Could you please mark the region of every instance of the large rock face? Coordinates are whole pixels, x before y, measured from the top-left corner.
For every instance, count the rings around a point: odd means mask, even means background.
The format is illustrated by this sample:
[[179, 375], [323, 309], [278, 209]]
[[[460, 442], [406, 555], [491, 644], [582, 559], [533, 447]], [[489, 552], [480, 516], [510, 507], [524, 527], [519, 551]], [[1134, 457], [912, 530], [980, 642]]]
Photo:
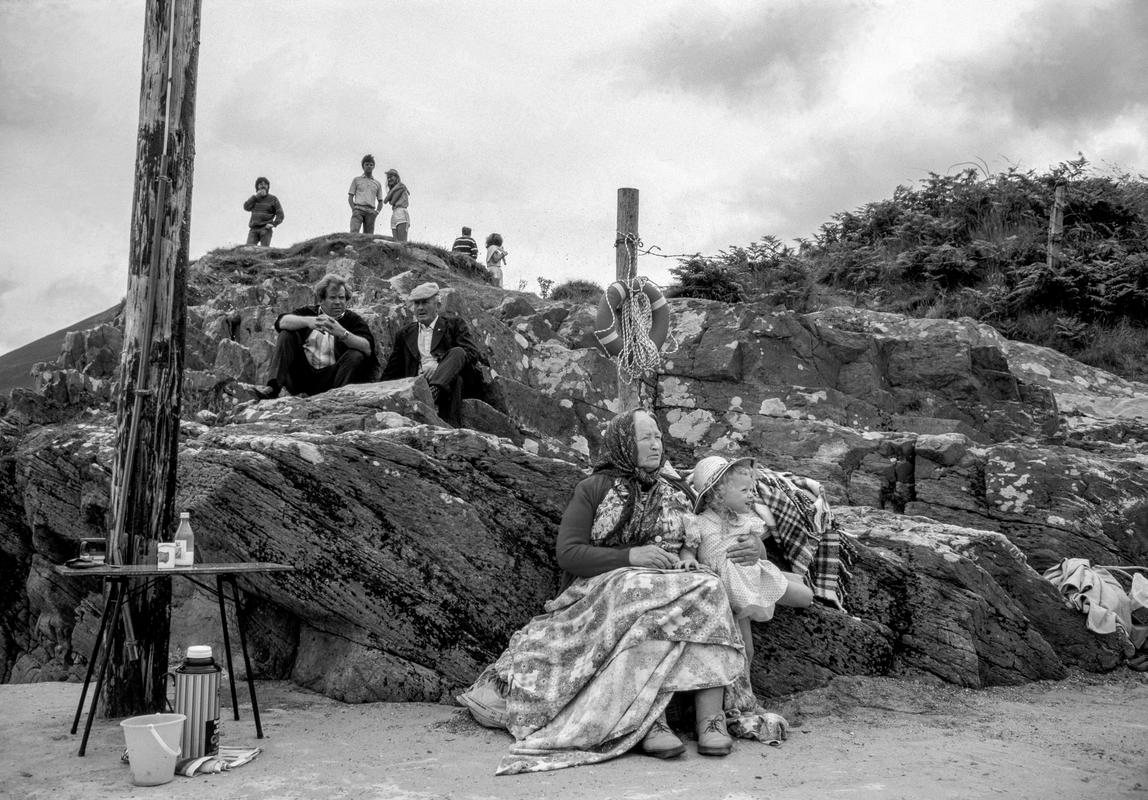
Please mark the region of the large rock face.
[[[208, 560], [274, 560], [296, 565], [296, 571], [245, 580], [256, 669], [346, 700], [447, 700], [501, 650], [512, 632], [541, 609], [558, 585], [552, 543], [563, 508], [597, 446], [600, 427], [616, 410], [614, 365], [591, 346], [594, 309], [496, 289], [453, 271], [437, 253], [362, 236], [337, 235], [280, 250], [245, 248], [211, 253], [192, 267], [178, 505], [192, 512], [200, 550]], [[982, 325], [837, 309], [802, 316], [763, 307], [674, 299], [672, 320], [677, 349], [666, 357], [653, 400], [675, 463], [685, 466], [704, 453], [746, 454], [822, 481], [847, 534], [849, 611], [781, 609], [773, 622], [756, 627], [755, 685], [764, 696], [821, 686], [837, 675], [924, 675], [970, 687], [1062, 677], [1067, 667], [1110, 670], [1123, 660], [1117, 641], [1091, 634], [1037, 572], [1066, 556], [1144, 565], [1148, 554], [1148, 419], [1145, 389], [1041, 349], [1011, 343]], [[82, 677], [101, 606], [97, 582], [61, 578], [50, 568], [74, 554], [77, 538], [103, 533], [113, 437], [110, 405], [119, 329], [107, 326], [67, 336], [57, 363], [40, 365], [36, 391], [13, 392], [0, 433], [0, 678], [21, 681]], [[251, 405], [237, 383], [264, 378], [276, 314], [309, 301], [308, 283], [331, 271], [347, 275], [385, 356], [404, 314], [399, 297], [424, 279], [447, 285], [446, 307], [468, 319], [490, 357], [488, 401], [467, 400], [462, 429], [444, 426], [421, 379], [351, 386], [306, 400], [288, 398]], [[177, 588], [172, 644], [219, 643], [214, 605], [189, 587]]]

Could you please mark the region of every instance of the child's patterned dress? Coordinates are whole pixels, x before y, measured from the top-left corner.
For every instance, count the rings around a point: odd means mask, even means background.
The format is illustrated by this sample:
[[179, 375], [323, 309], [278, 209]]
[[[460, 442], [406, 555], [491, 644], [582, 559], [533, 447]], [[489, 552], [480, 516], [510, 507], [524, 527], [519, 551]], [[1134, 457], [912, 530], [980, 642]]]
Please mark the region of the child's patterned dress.
[[762, 558], [750, 565], [735, 564], [728, 559], [726, 553], [740, 535], [747, 534], [760, 539], [765, 531], [763, 521], [753, 513], [734, 515], [721, 515], [712, 508], [707, 508], [689, 521], [688, 526], [694, 528], [700, 538], [697, 553], [698, 561], [718, 573], [722, 579], [735, 616], [760, 621], [772, 619], [777, 600], [781, 598], [789, 584], [776, 565]]

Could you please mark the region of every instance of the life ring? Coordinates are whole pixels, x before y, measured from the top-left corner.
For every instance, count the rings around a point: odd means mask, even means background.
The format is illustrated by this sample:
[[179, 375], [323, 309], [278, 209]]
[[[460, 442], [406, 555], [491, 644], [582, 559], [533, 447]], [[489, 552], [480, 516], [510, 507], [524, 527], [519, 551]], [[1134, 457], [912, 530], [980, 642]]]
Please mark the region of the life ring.
[[[613, 282], [607, 289], [598, 305], [594, 334], [605, 353], [611, 357], [617, 357], [622, 351], [624, 342], [620, 332], [621, 309], [628, 296], [631, 289], [621, 282]], [[658, 286], [645, 278], [634, 278], [631, 286], [640, 289], [650, 303], [651, 323], [649, 337], [659, 351], [668, 337], [670, 315], [668, 303]]]

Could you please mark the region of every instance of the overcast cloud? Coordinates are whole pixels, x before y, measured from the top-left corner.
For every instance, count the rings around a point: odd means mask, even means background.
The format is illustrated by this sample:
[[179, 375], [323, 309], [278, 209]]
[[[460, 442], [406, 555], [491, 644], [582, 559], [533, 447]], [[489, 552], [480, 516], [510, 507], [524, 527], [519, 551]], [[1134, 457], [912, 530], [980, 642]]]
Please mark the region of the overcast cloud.
[[[812, 235], [833, 213], [889, 196], [896, 187], [980, 158], [995, 170], [1012, 165], [1040, 170], [1082, 152], [1095, 163], [1148, 173], [1148, 113], [1141, 84], [1148, 65], [1148, 4], [1105, 0], [992, 2], [610, 2], [415, 2], [203, 0], [190, 255], [243, 242], [247, 217], [241, 207], [258, 175], [267, 175], [287, 214], [273, 241], [280, 246], [346, 228], [346, 190], [364, 152], [400, 171], [411, 192], [412, 239], [449, 245], [461, 225], [502, 233], [510, 253], [506, 285], [588, 277], [604, 285], [612, 279], [616, 190], [627, 185], [641, 190], [641, 238], [665, 253], [711, 252], [771, 234], [788, 241]], [[0, 353], [111, 306], [125, 289], [140, 75], [144, 0], [0, 2], [0, 316]], [[640, 271], [664, 283], [675, 261], [645, 257]]]

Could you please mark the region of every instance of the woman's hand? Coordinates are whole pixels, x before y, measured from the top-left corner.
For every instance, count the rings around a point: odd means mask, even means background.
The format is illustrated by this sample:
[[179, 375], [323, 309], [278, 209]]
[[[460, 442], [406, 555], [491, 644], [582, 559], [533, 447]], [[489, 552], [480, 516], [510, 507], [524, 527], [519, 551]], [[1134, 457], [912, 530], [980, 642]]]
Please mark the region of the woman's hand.
[[677, 567], [679, 562], [678, 556], [655, 545], [645, 545], [629, 549], [629, 561], [631, 566], [656, 568], [661, 569], [673, 569]]
[[696, 571], [701, 567], [695, 556], [686, 555], [679, 558], [678, 568], [687, 571]]
[[758, 560], [765, 557], [765, 547], [763, 542], [755, 536], [743, 534], [737, 540], [727, 551], [727, 558], [734, 563], [742, 565], [749, 565], [754, 563]]

